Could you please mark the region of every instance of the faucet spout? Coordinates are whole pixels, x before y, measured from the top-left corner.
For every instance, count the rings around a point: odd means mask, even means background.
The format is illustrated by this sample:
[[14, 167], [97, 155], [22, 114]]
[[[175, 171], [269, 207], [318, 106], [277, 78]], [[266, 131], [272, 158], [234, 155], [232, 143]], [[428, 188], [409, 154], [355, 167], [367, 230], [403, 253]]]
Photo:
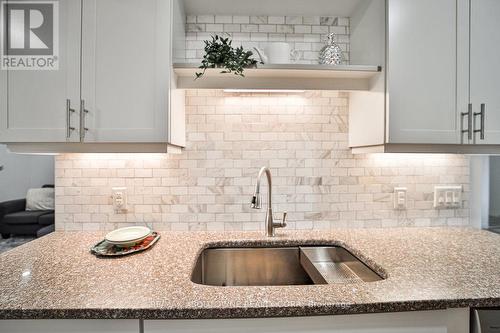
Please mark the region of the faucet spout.
[[275, 228], [282, 228], [286, 226], [285, 220], [286, 218], [286, 212], [283, 216], [283, 220], [279, 223], [275, 223], [273, 218], [272, 203], [272, 177], [270, 169], [267, 167], [262, 167], [259, 172], [256, 185], [255, 190], [251, 203], [251, 207], [255, 209], [262, 209], [262, 198], [260, 193], [261, 181], [262, 176], [265, 174], [268, 182], [268, 199], [267, 203], [268, 205], [266, 213], [265, 221], [266, 225], [266, 236], [271, 237], [275, 237]]

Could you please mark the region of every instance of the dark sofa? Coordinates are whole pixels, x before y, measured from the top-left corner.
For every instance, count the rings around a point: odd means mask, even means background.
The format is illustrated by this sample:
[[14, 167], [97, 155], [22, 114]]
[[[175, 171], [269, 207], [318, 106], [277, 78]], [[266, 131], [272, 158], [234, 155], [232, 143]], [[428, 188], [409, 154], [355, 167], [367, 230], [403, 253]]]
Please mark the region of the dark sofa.
[[[53, 210], [33, 211], [26, 211], [26, 199], [19, 199], [0, 203], [0, 233], [3, 238], [8, 238], [12, 235], [28, 235], [40, 237], [53, 231], [54, 231], [55, 216]], [[48, 188], [53, 187], [53, 185], [44, 185], [43, 188]]]

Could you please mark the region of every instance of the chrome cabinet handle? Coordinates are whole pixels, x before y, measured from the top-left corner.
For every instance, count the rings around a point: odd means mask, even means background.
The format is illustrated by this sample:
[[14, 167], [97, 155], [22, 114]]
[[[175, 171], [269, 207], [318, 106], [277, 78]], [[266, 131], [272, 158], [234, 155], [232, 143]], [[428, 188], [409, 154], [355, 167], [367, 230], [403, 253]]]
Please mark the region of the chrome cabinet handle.
[[[469, 141], [472, 140], [473, 136], [472, 129], [471, 131], [472, 126], [473, 116], [473, 111], [472, 104], [468, 104], [468, 111], [466, 112], [462, 112], [461, 115], [461, 123], [462, 143], [463, 141], [463, 134], [467, 132], [467, 137]], [[466, 116], [467, 118], [467, 129], [463, 129], [464, 119]]]
[[72, 127], [71, 124], [71, 115], [76, 112], [75, 109], [71, 108], [71, 103], [70, 99], [67, 99], [66, 102], [66, 124], [67, 128], [66, 137], [68, 140], [71, 136], [71, 132], [75, 130], [75, 127]]
[[83, 100], [81, 100], [80, 107], [80, 142], [84, 142], [86, 134], [86, 133], [89, 129], [86, 126], [86, 115], [90, 112], [86, 109], [85, 108], [85, 101]]
[[[478, 112], [474, 113], [474, 134], [476, 133], [480, 133], [480, 140], [484, 140], [485, 138], [485, 109], [486, 107], [484, 103], [482, 103], [480, 107], [480, 112]], [[478, 129], [477, 130], [475, 124], [476, 118], [478, 115], [480, 118], [480, 128]]]

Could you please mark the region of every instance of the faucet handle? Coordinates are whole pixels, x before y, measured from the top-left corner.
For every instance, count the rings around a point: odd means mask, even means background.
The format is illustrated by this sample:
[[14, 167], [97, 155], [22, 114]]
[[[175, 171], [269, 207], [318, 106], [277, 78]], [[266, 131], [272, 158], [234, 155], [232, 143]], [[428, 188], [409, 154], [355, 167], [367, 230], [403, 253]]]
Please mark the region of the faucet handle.
[[274, 227], [277, 228], [283, 228], [287, 226], [286, 220], [287, 216], [287, 212], [283, 212], [283, 216], [281, 220], [279, 221], [281, 222], [274, 223]]

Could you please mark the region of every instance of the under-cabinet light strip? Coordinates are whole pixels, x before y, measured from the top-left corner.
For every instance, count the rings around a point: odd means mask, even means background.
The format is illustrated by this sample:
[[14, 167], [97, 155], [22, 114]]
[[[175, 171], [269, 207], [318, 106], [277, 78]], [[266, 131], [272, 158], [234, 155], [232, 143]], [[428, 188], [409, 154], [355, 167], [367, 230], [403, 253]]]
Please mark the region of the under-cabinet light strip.
[[227, 93], [303, 93], [306, 91], [304, 90], [292, 90], [272, 89], [224, 89], [223, 91]]

